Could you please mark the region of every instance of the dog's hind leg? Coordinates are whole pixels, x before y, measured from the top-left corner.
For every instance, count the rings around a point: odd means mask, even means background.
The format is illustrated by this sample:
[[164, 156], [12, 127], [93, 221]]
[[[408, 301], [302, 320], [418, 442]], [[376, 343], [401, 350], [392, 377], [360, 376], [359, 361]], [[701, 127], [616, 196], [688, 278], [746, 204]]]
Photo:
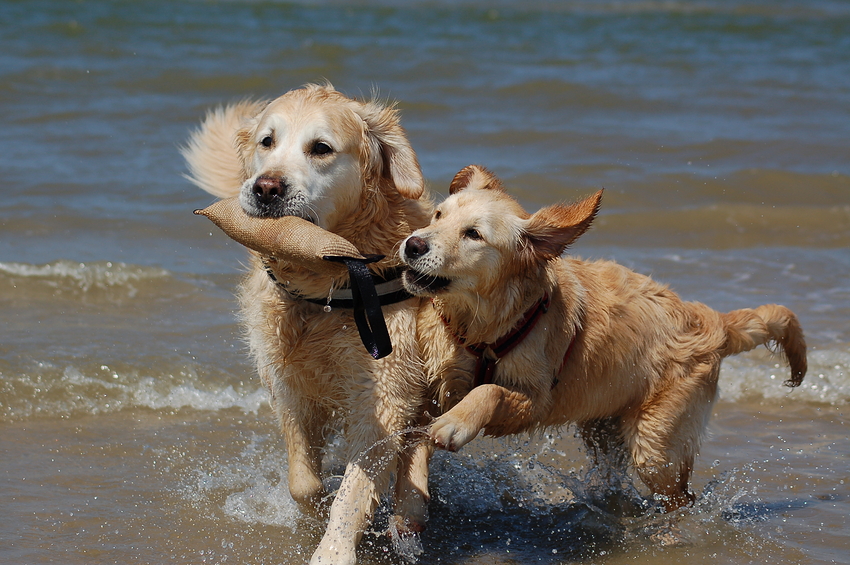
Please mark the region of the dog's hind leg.
[[675, 379], [668, 379], [669, 387], [660, 391], [654, 399], [623, 421], [623, 432], [637, 472], [641, 479], [660, 500], [668, 512], [693, 503], [695, 498], [690, 492], [688, 486], [693, 467], [716, 394], [720, 362], [720, 358], [693, 364], [686, 376]]

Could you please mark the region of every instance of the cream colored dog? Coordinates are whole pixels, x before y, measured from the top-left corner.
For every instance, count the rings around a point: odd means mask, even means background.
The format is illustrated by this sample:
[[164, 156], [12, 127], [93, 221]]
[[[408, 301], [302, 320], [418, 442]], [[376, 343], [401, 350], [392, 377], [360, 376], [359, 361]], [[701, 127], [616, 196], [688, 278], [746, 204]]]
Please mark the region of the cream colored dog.
[[471, 165], [458, 173], [450, 188], [451, 196], [436, 209], [430, 226], [414, 231], [401, 248], [402, 259], [410, 267], [404, 276], [405, 287], [414, 294], [432, 297], [432, 305], [423, 305], [417, 324], [428, 374], [444, 414], [431, 423], [430, 434], [437, 446], [456, 451], [483, 431], [488, 435], [499, 436], [576, 422], [590, 453], [598, 457], [613, 457], [625, 451], [640, 477], [670, 511], [694, 500], [688, 489], [689, 478], [716, 393], [721, 359], [772, 341], [781, 347], [791, 366], [790, 386], [798, 386], [806, 373], [806, 345], [796, 316], [784, 306], [768, 305], [721, 314], [698, 302], [684, 302], [667, 287], [610, 261], [589, 262], [560, 256], [566, 247], [589, 228], [601, 201], [602, 191], [576, 204], [550, 206], [530, 216], [503, 190], [498, 180], [485, 169]]
[[426, 225], [432, 209], [415, 154], [399, 124], [397, 111], [374, 101], [362, 102], [344, 96], [330, 86], [308, 85], [271, 101], [238, 103], [210, 113], [183, 150], [194, 184], [220, 197], [239, 195], [241, 205], [248, 214], [259, 217], [300, 216], [350, 241], [363, 253], [387, 256], [372, 267], [387, 279], [385, 296], [391, 296], [383, 310], [393, 347], [393, 353], [377, 361], [363, 348], [349, 303], [339, 301], [349, 283], [347, 275], [333, 278], [252, 251], [250, 269], [239, 290], [243, 323], [259, 375], [271, 394], [271, 402], [285, 436], [288, 454], [288, 484], [292, 497], [307, 510], [316, 509], [325, 496], [321, 477], [323, 449], [330, 431], [342, 429], [347, 444], [347, 469], [330, 511], [328, 527], [311, 563], [354, 564], [355, 548], [394, 472], [400, 475], [396, 487], [406, 511], [416, 517], [424, 514], [424, 486], [409, 483], [405, 465], [403, 437], [397, 434], [415, 420], [426, 387], [415, 336], [415, 318], [419, 300], [393, 288], [393, 270], [398, 266], [397, 245], [415, 228]]

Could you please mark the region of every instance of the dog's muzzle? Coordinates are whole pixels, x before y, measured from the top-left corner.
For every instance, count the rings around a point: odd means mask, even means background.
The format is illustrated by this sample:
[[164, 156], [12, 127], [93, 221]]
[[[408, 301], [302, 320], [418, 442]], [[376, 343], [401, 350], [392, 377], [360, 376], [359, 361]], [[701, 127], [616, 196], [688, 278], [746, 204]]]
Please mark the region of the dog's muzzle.
[[291, 199], [291, 187], [285, 177], [263, 175], [256, 178], [249, 190], [243, 189], [243, 202], [246, 213], [256, 217], [280, 217], [288, 215], [300, 215], [291, 210], [292, 206]]
[[402, 275], [402, 281], [407, 291], [415, 295], [432, 294], [446, 287], [450, 284], [451, 280], [446, 278], [417, 271], [411, 264], [426, 255], [430, 252], [430, 247], [426, 239], [413, 235], [405, 239], [401, 255], [403, 261], [409, 266]]

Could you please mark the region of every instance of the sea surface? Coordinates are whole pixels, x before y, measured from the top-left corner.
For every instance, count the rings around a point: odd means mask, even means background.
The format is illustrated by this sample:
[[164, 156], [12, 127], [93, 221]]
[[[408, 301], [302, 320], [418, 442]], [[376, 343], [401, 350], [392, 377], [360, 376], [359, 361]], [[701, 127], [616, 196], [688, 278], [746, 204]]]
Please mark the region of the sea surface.
[[[395, 545], [379, 532], [387, 523], [384, 509], [358, 551], [363, 564], [744, 564], [850, 564], [850, 2], [834, 0], [363, 1], [359, 2], [1, 0], [0, 16], [0, 562], [7, 564], [90, 564], [305, 563], [320, 538], [324, 525], [299, 513], [285, 487], [286, 450], [237, 326], [234, 293], [247, 253], [191, 211], [214, 200], [187, 182], [179, 148], [209, 108], [245, 97], [273, 97], [308, 82], [328, 80], [348, 95], [395, 100], [430, 187], [441, 199], [457, 170], [473, 162], [492, 169], [529, 210], [606, 189], [599, 221], [569, 252], [588, 258], [611, 258], [669, 284], [683, 296], [723, 311], [775, 302], [790, 306], [800, 317], [809, 343], [809, 375], [798, 390], [782, 387], [789, 369], [763, 349], [726, 360], [720, 379], [721, 391], [693, 480], [698, 504], [674, 516], [658, 516], [641, 506], [646, 489], [623, 478], [623, 498], [612, 504], [569, 428], [502, 441], [479, 439], [457, 454], [440, 454], [434, 459], [429, 530], [406, 545]], [[338, 482], [331, 449], [328, 486]]]

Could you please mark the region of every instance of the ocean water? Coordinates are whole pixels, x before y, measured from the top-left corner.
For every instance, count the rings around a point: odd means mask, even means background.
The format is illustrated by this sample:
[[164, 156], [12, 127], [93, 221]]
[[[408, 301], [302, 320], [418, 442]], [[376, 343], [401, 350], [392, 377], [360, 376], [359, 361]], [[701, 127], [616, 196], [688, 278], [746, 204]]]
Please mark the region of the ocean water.
[[[341, 2], [4, 0], [0, 10], [0, 563], [306, 563], [324, 525], [299, 513], [285, 488], [286, 450], [239, 333], [233, 291], [244, 268], [245, 251], [191, 212], [213, 200], [187, 182], [178, 148], [208, 109], [241, 98], [274, 96], [305, 83], [326, 80], [350, 95], [396, 100], [431, 190], [443, 197], [454, 173], [471, 162], [493, 169], [529, 210], [606, 188], [601, 216], [570, 252], [589, 258], [611, 258], [669, 284], [684, 297], [727, 310], [778, 301], [796, 310], [810, 346], [808, 377], [797, 390], [781, 387], [788, 368], [762, 350], [730, 358], [723, 365], [720, 395], [692, 483], [699, 502], [673, 518], [644, 511], [642, 487], [623, 478], [623, 497], [612, 505], [569, 428], [531, 439], [477, 440], [458, 454], [441, 454], [434, 460], [429, 528], [417, 541], [398, 547], [381, 534], [385, 511], [359, 549], [361, 563], [546, 564], [579, 563], [850, 563], [850, 3], [836, 0], [409, 1]], [[331, 449], [327, 483], [336, 481]]]

